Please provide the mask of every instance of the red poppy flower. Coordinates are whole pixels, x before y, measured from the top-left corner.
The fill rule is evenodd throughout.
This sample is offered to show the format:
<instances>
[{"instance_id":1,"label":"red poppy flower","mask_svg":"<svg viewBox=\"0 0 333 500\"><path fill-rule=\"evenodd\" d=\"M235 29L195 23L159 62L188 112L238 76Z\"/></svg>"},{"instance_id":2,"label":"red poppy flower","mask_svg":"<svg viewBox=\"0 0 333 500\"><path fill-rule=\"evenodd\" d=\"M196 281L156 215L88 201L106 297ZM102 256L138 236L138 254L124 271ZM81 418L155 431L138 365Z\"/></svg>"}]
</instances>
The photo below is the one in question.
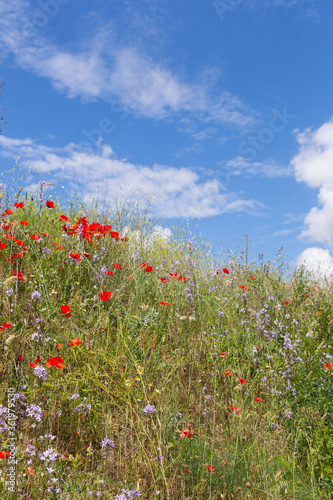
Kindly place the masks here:
<instances>
[{"instance_id":1,"label":"red poppy flower","mask_svg":"<svg viewBox=\"0 0 333 500\"><path fill-rule=\"evenodd\" d=\"M5 209L4 212L8 215L10 215L14 213L9 209Z\"/></svg>"},{"instance_id":2,"label":"red poppy flower","mask_svg":"<svg viewBox=\"0 0 333 500\"><path fill-rule=\"evenodd\" d=\"M225 373L229 376L233 375L232 374L232 372L231 372L227 369L225 369Z\"/></svg>"},{"instance_id":3,"label":"red poppy flower","mask_svg":"<svg viewBox=\"0 0 333 500\"><path fill-rule=\"evenodd\" d=\"M238 378L238 379L242 384L246 384L246 383L245 379L241 378Z\"/></svg>"},{"instance_id":4,"label":"red poppy flower","mask_svg":"<svg viewBox=\"0 0 333 500\"><path fill-rule=\"evenodd\" d=\"M13 206L15 206L17 208L22 208L24 207L24 203L22 202L18 203L14 203Z\"/></svg>"},{"instance_id":5,"label":"red poppy flower","mask_svg":"<svg viewBox=\"0 0 333 500\"><path fill-rule=\"evenodd\" d=\"M23 356L24 355L20 354L17 356L17 359L20 363L23 359Z\"/></svg>"},{"instance_id":6,"label":"red poppy flower","mask_svg":"<svg viewBox=\"0 0 333 500\"><path fill-rule=\"evenodd\" d=\"M184 473L189 473L189 471L190 470L186 469L185 468Z\"/></svg>"},{"instance_id":7,"label":"red poppy flower","mask_svg":"<svg viewBox=\"0 0 333 500\"><path fill-rule=\"evenodd\" d=\"M73 339L70 343L69 346L79 345L81 344L82 346L82 343L78 337L77 339Z\"/></svg>"},{"instance_id":8,"label":"red poppy flower","mask_svg":"<svg viewBox=\"0 0 333 500\"><path fill-rule=\"evenodd\" d=\"M29 362L29 365L34 368L39 364L35 362L36 363L33 363Z\"/></svg>"},{"instance_id":9,"label":"red poppy flower","mask_svg":"<svg viewBox=\"0 0 333 500\"><path fill-rule=\"evenodd\" d=\"M111 238L115 238L118 242L119 240L119 233L114 231L110 231L110 234Z\"/></svg>"},{"instance_id":10,"label":"red poppy flower","mask_svg":"<svg viewBox=\"0 0 333 500\"><path fill-rule=\"evenodd\" d=\"M215 470L214 466L210 465L207 465L207 469L212 472L216 471Z\"/></svg>"},{"instance_id":11,"label":"red poppy flower","mask_svg":"<svg viewBox=\"0 0 333 500\"><path fill-rule=\"evenodd\" d=\"M23 278L23 276L21 272L18 272L18 280L22 280ZM16 276L17 275L15 270L13 273L13 276Z\"/></svg>"},{"instance_id":12,"label":"red poppy flower","mask_svg":"<svg viewBox=\"0 0 333 500\"><path fill-rule=\"evenodd\" d=\"M0 325L0 331L2 331L7 328L10 328L11 327L11 323L10 322L6 323L4 321L1 327Z\"/></svg>"},{"instance_id":13,"label":"red poppy flower","mask_svg":"<svg viewBox=\"0 0 333 500\"><path fill-rule=\"evenodd\" d=\"M61 305L60 308L62 313L66 315L66 317L70 317L71 315L70 307L67 305Z\"/></svg>"},{"instance_id":14,"label":"red poppy flower","mask_svg":"<svg viewBox=\"0 0 333 500\"><path fill-rule=\"evenodd\" d=\"M327 363L323 365L325 368L325 369L329 370L327 369L333 370L333 363Z\"/></svg>"},{"instance_id":15,"label":"red poppy flower","mask_svg":"<svg viewBox=\"0 0 333 500\"><path fill-rule=\"evenodd\" d=\"M118 263L115 263L114 266L114 268L118 268L118 269L122 270L122 266Z\"/></svg>"},{"instance_id":16,"label":"red poppy flower","mask_svg":"<svg viewBox=\"0 0 333 500\"><path fill-rule=\"evenodd\" d=\"M15 240L17 244L17 245L22 246L24 246L24 241L20 240Z\"/></svg>"},{"instance_id":17,"label":"red poppy flower","mask_svg":"<svg viewBox=\"0 0 333 500\"><path fill-rule=\"evenodd\" d=\"M31 235L30 234L30 238L34 240L35 241L39 239L41 239L41 237L39 235L35 234Z\"/></svg>"},{"instance_id":18,"label":"red poppy flower","mask_svg":"<svg viewBox=\"0 0 333 500\"><path fill-rule=\"evenodd\" d=\"M0 243L0 249L1 249L5 248L7 244L5 243Z\"/></svg>"},{"instance_id":19,"label":"red poppy flower","mask_svg":"<svg viewBox=\"0 0 333 500\"><path fill-rule=\"evenodd\" d=\"M140 263L140 268L146 268L148 265L149 264L145 262L141 264Z\"/></svg>"},{"instance_id":20,"label":"red poppy flower","mask_svg":"<svg viewBox=\"0 0 333 500\"><path fill-rule=\"evenodd\" d=\"M59 349L63 346L63 343L58 343L60 344L57 344L56 348Z\"/></svg>"},{"instance_id":21,"label":"red poppy flower","mask_svg":"<svg viewBox=\"0 0 333 500\"><path fill-rule=\"evenodd\" d=\"M226 352L222 352L221 354L221 358L223 358L228 354Z\"/></svg>"},{"instance_id":22,"label":"red poppy flower","mask_svg":"<svg viewBox=\"0 0 333 500\"><path fill-rule=\"evenodd\" d=\"M5 455L8 455L6 456L11 457L11 455L9 451L4 452L0 451L0 459L5 459Z\"/></svg>"},{"instance_id":23,"label":"red poppy flower","mask_svg":"<svg viewBox=\"0 0 333 500\"><path fill-rule=\"evenodd\" d=\"M130 276L128 276L128 279L132 281L134 281L134 277Z\"/></svg>"},{"instance_id":24,"label":"red poppy flower","mask_svg":"<svg viewBox=\"0 0 333 500\"><path fill-rule=\"evenodd\" d=\"M163 284L167 284L168 282L168 281L165 277L161 277L159 278L160 280Z\"/></svg>"},{"instance_id":25,"label":"red poppy flower","mask_svg":"<svg viewBox=\"0 0 333 500\"><path fill-rule=\"evenodd\" d=\"M223 268L223 272L226 274L229 274L229 270L227 268Z\"/></svg>"},{"instance_id":26,"label":"red poppy flower","mask_svg":"<svg viewBox=\"0 0 333 500\"><path fill-rule=\"evenodd\" d=\"M241 412L241 408L232 406L229 408L237 415Z\"/></svg>"},{"instance_id":27,"label":"red poppy flower","mask_svg":"<svg viewBox=\"0 0 333 500\"><path fill-rule=\"evenodd\" d=\"M55 207L54 202L47 200L46 202L46 206L49 208L53 208Z\"/></svg>"},{"instance_id":28,"label":"red poppy flower","mask_svg":"<svg viewBox=\"0 0 333 500\"><path fill-rule=\"evenodd\" d=\"M75 259L76 261L80 261L81 259L80 255L77 253L71 253L69 254L71 258Z\"/></svg>"},{"instance_id":29,"label":"red poppy flower","mask_svg":"<svg viewBox=\"0 0 333 500\"><path fill-rule=\"evenodd\" d=\"M122 237L121 236L121 241L125 241L125 242L129 241L129 238L126 236Z\"/></svg>"},{"instance_id":30,"label":"red poppy flower","mask_svg":"<svg viewBox=\"0 0 333 500\"><path fill-rule=\"evenodd\" d=\"M99 297L102 301L106 301L110 299L113 294L109 291L104 291L100 293Z\"/></svg>"},{"instance_id":31,"label":"red poppy flower","mask_svg":"<svg viewBox=\"0 0 333 500\"><path fill-rule=\"evenodd\" d=\"M170 277L177 277L178 275L178 273L170 273Z\"/></svg>"},{"instance_id":32,"label":"red poppy flower","mask_svg":"<svg viewBox=\"0 0 333 500\"><path fill-rule=\"evenodd\" d=\"M65 368L64 364L63 366L64 360L63 362L62 358L55 356L57 357L52 357L48 359L46 363L46 367L49 368L53 366L60 370Z\"/></svg>"},{"instance_id":33,"label":"red poppy flower","mask_svg":"<svg viewBox=\"0 0 333 500\"><path fill-rule=\"evenodd\" d=\"M25 221L20 221L20 225L21 224L25 226L26 226L30 223L29 222Z\"/></svg>"},{"instance_id":34,"label":"red poppy flower","mask_svg":"<svg viewBox=\"0 0 333 500\"><path fill-rule=\"evenodd\" d=\"M172 305L168 302L163 301L159 303L161 304L159 305L164 305L168 306Z\"/></svg>"},{"instance_id":35,"label":"red poppy flower","mask_svg":"<svg viewBox=\"0 0 333 500\"><path fill-rule=\"evenodd\" d=\"M34 473L32 467L28 467L27 472L26 470L26 474L35 475L36 475L35 471Z\"/></svg>"},{"instance_id":36,"label":"red poppy flower","mask_svg":"<svg viewBox=\"0 0 333 500\"><path fill-rule=\"evenodd\" d=\"M184 438L186 436L189 438L193 436L193 434L189 432L191 431L188 429L183 429L180 435L181 438Z\"/></svg>"},{"instance_id":37,"label":"red poppy flower","mask_svg":"<svg viewBox=\"0 0 333 500\"><path fill-rule=\"evenodd\" d=\"M252 274L249 278L252 280L256 279L255 278Z\"/></svg>"},{"instance_id":38,"label":"red poppy flower","mask_svg":"<svg viewBox=\"0 0 333 500\"><path fill-rule=\"evenodd\" d=\"M262 402L262 398L260 397L256 398L255 397L255 401L260 402Z\"/></svg>"},{"instance_id":39,"label":"red poppy flower","mask_svg":"<svg viewBox=\"0 0 333 500\"><path fill-rule=\"evenodd\" d=\"M151 266L147 266L145 269L145 271L146 273L151 272L153 271L153 267Z\"/></svg>"},{"instance_id":40,"label":"red poppy flower","mask_svg":"<svg viewBox=\"0 0 333 500\"><path fill-rule=\"evenodd\" d=\"M247 287L245 285L240 285L240 287L244 293L247 289Z\"/></svg>"},{"instance_id":41,"label":"red poppy flower","mask_svg":"<svg viewBox=\"0 0 333 500\"><path fill-rule=\"evenodd\" d=\"M283 304L283 305L287 305L291 303L287 301L286 300Z\"/></svg>"},{"instance_id":42,"label":"red poppy flower","mask_svg":"<svg viewBox=\"0 0 333 500\"><path fill-rule=\"evenodd\" d=\"M109 275L113 276L113 272L111 271L107 271L106 274Z\"/></svg>"}]
</instances>

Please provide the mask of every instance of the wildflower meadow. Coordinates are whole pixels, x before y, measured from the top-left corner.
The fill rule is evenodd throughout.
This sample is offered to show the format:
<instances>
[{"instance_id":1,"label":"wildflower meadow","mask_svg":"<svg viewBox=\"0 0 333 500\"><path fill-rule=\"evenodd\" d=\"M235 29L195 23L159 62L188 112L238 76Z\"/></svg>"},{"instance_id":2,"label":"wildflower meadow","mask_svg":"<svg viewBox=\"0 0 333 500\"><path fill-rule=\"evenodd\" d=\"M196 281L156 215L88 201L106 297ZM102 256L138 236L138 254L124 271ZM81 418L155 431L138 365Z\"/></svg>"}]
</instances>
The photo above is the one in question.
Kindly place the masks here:
<instances>
[{"instance_id":1,"label":"wildflower meadow","mask_svg":"<svg viewBox=\"0 0 333 500\"><path fill-rule=\"evenodd\" d=\"M286 278L279 251L275 261L246 264L236 257L222 263L213 258L205 241L193 241L181 228L166 239L154 231L147 218L126 207L98 212L93 205L88 209L76 202L65 211L60 200L45 197L45 183L41 180L39 198L18 192L13 199L2 197L0 243L1 301L0 499L83 499L124 500L137 498L163 500L273 499L304 500L333 498L333 313L332 282L319 283L302 267Z\"/></svg>"}]
</instances>

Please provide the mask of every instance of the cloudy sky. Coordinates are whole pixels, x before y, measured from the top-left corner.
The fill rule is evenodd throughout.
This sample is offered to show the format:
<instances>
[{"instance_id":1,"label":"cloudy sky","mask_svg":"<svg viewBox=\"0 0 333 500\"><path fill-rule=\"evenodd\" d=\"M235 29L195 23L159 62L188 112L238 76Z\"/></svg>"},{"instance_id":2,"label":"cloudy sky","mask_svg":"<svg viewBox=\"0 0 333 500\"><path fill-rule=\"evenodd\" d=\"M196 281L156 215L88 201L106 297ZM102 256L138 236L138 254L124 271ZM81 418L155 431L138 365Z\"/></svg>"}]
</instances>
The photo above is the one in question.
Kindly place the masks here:
<instances>
[{"instance_id":1,"label":"cloudy sky","mask_svg":"<svg viewBox=\"0 0 333 500\"><path fill-rule=\"evenodd\" d=\"M48 192L49 199L64 195L70 198L76 194L89 203L95 196L107 200L136 198L143 204L152 193L151 212L158 222L185 224L190 219L194 233L210 240L216 253L227 247L236 253L244 248L244 235L248 235L250 261L264 253L264 261L274 257L282 245L285 260L292 266L305 261L312 267L333 268L333 106L332 96L333 1L297 0L190 0L161 2L154 0L91 1L83 0L0 0L0 74L4 82L1 104L6 123L0 136L0 171L5 174L15 166L15 188L35 189L39 179L54 183Z\"/></svg>"}]
</instances>

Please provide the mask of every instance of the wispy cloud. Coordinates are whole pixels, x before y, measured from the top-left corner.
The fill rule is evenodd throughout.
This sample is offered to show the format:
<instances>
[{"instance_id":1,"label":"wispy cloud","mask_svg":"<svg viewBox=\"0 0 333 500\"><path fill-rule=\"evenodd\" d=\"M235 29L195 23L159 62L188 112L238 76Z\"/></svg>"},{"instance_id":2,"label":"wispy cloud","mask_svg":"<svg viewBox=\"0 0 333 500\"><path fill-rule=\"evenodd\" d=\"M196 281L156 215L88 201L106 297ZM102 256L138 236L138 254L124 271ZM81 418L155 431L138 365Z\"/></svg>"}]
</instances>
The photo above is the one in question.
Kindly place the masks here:
<instances>
[{"instance_id":1,"label":"wispy cloud","mask_svg":"<svg viewBox=\"0 0 333 500\"><path fill-rule=\"evenodd\" d=\"M225 176L244 176L248 175L249 176L253 175L270 178L288 177L292 172L291 167L277 164L272 158L262 162L258 161L248 161L241 156L239 156L227 161L222 161L217 163L220 168L220 172Z\"/></svg>"},{"instance_id":2,"label":"wispy cloud","mask_svg":"<svg viewBox=\"0 0 333 500\"><path fill-rule=\"evenodd\" d=\"M255 113L236 96L225 90L218 94L214 93L207 82L190 83L183 80L175 71L132 46L121 45L107 25L99 27L98 32L90 38L85 37L73 47L60 47L52 41L39 29L32 35L24 28L31 20L28 13L32 11L28 0L14 0L9 4L0 3L0 43L7 53L13 54L17 64L23 69L50 80L56 90L63 93L69 98L80 97L85 100L95 100L100 99L111 103L116 101L135 115L158 119L173 117L180 119L184 114L207 123L217 123L235 127L247 127L253 125L256 121Z\"/></svg>"},{"instance_id":3,"label":"wispy cloud","mask_svg":"<svg viewBox=\"0 0 333 500\"><path fill-rule=\"evenodd\" d=\"M234 192L222 192L222 185L217 180L204 180L193 170L189 168L176 168L165 165L155 164L151 166L140 165L118 160L110 147L99 143L98 147L95 152L86 153L81 151L76 144L71 143L63 148L54 148L42 145L31 139L14 139L0 135L0 155L13 160L20 156L20 167L38 169L51 174L56 181L61 183L65 186L69 196L81 189L84 201L89 203L93 200L108 200L112 202L117 198L124 201L130 198L142 201L153 194L152 209L156 216L169 218L178 217L188 217L201 218L232 212L247 212L256 216L265 206L254 199L243 199Z\"/></svg>"}]
</instances>

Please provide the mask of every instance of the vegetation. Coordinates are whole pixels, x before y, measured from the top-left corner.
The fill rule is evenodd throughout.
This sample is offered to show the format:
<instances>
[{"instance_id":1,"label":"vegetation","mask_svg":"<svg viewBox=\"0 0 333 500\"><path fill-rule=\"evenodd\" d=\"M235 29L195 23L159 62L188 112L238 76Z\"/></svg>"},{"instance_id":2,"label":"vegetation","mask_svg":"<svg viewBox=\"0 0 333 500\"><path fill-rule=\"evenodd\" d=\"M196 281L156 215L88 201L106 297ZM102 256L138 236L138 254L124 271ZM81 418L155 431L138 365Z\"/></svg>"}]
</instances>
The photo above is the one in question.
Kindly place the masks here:
<instances>
[{"instance_id":1,"label":"vegetation","mask_svg":"<svg viewBox=\"0 0 333 500\"><path fill-rule=\"evenodd\" d=\"M303 267L286 280L280 252L276 263L259 261L246 267L236 258L222 264L213 261L205 244L194 243L180 230L168 239L156 233L148 219L133 209L106 210L98 214L94 206L84 209L74 201L66 212L58 200L45 199L45 184L42 180L38 200L19 192L11 202L3 193L0 250L1 294L1 323L0 496L5 499L123 499L131 498L181 500L189 499L328 499L333 497L332 299L329 281L321 288Z\"/></svg>"}]
</instances>

